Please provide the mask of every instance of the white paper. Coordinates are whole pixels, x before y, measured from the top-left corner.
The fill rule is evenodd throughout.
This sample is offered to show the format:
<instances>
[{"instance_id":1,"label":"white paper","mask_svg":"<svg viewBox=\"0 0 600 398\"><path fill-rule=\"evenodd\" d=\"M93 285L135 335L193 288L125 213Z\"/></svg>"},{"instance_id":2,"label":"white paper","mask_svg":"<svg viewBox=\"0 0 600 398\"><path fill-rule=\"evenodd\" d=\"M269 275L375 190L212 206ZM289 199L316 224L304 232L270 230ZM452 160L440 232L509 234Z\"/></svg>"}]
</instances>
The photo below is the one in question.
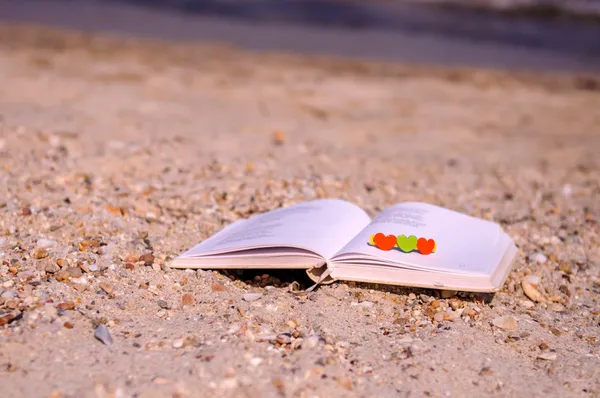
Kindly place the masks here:
<instances>
[{"instance_id":1,"label":"white paper","mask_svg":"<svg viewBox=\"0 0 600 398\"><path fill-rule=\"evenodd\" d=\"M398 204L384 210L364 229L338 253L334 256L333 261L348 262L365 257L378 259L379 261L412 266L423 269L439 270L460 273L492 274L506 251L506 241L498 224L425 203L411 202ZM405 253L396 248L389 251L381 250L368 244L370 236L380 232L389 235L414 235L418 238L434 239L436 243L436 251L428 255L423 255L417 252Z\"/></svg>"},{"instance_id":2,"label":"white paper","mask_svg":"<svg viewBox=\"0 0 600 398\"><path fill-rule=\"evenodd\" d=\"M275 210L255 216L247 220L236 222L193 248L184 254L185 257L210 255L257 248L280 247L299 248L311 251L327 259L336 253L370 222L369 216L361 209L355 205L341 200L326 199L307 202Z\"/></svg>"}]
</instances>

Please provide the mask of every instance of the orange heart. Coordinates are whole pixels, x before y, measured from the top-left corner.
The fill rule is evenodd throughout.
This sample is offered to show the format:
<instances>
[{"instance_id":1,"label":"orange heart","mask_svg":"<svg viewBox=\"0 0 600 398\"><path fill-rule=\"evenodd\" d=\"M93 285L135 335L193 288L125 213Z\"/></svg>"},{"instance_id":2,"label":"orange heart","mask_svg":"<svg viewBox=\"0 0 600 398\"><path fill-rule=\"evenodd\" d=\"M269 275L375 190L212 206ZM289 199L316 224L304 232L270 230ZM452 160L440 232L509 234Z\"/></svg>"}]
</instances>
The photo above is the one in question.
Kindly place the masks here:
<instances>
[{"instance_id":1,"label":"orange heart","mask_svg":"<svg viewBox=\"0 0 600 398\"><path fill-rule=\"evenodd\" d=\"M417 248L420 253L424 255L428 255L428 254L432 253L435 248L435 241L432 239L427 240L426 238L419 238L417 242Z\"/></svg>"},{"instance_id":2,"label":"orange heart","mask_svg":"<svg viewBox=\"0 0 600 398\"><path fill-rule=\"evenodd\" d=\"M385 236L383 233L378 233L374 236L373 240L376 246L377 247L382 250L388 251L392 249L396 244L396 236L392 235Z\"/></svg>"}]
</instances>

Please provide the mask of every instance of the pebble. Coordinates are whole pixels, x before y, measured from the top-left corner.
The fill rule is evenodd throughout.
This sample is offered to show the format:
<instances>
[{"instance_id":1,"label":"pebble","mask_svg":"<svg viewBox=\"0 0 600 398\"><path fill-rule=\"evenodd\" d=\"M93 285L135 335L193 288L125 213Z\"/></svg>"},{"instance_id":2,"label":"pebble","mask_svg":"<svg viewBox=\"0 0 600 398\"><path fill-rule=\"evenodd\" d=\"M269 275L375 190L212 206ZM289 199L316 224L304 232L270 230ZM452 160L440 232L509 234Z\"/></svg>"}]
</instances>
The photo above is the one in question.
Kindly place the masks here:
<instances>
[{"instance_id":1,"label":"pebble","mask_svg":"<svg viewBox=\"0 0 600 398\"><path fill-rule=\"evenodd\" d=\"M144 265L149 266L153 264L155 259L155 258L151 253L147 253L141 256L140 256L138 261L144 262Z\"/></svg>"},{"instance_id":2,"label":"pebble","mask_svg":"<svg viewBox=\"0 0 600 398\"><path fill-rule=\"evenodd\" d=\"M189 306L194 305L195 301L195 299L193 295L189 293L185 293L187 294L183 294L181 301L182 306Z\"/></svg>"},{"instance_id":3,"label":"pebble","mask_svg":"<svg viewBox=\"0 0 600 398\"><path fill-rule=\"evenodd\" d=\"M104 281L99 283L99 287L110 296L113 297L114 297L114 290L112 286L108 283Z\"/></svg>"},{"instance_id":4,"label":"pebble","mask_svg":"<svg viewBox=\"0 0 600 398\"><path fill-rule=\"evenodd\" d=\"M158 300L157 304L158 304L159 307L163 309L167 309L167 310L172 308L172 306L165 300Z\"/></svg>"},{"instance_id":5,"label":"pebble","mask_svg":"<svg viewBox=\"0 0 600 398\"><path fill-rule=\"evenodd\" d=\"M506 330L516 330L518 325L517 323L517 319L514 317L507 315L508 316L503 316L495 318L492 322L493 325L499 328Z\"/></svg>"},{"instance_id":6,"label":"pebble","mask_svg":"<svg viewBox=\"0 0 600 398\"><path fill-rule=\"evenodd\" d=\"M94 337L106 345L110 345L114 342L113 341L108 329L105 324L101 324L96 327L94 334Z\"/></svg>"},{"instance_id":7,"label":"pebble","mask_svg":"<svg viewBox=\"0 0 600 398\"><path fill-rule=\"evenodd\" d=\"M247 293L243 295L242 298L244 301L251 302L259 300L262 296L262 294L260 293Z\"/></svg>"},{"instance_id":8,"label":"pebble","mask_svg":"<svg viewBox=\"0 0 600 398\"><path fill-rule=\"evenodd\" d=\"M56 273L60 271L60 267L56 264L54 263L48 263L44 268L45 272L51 274Z\"/></svg>"},{"instance_id":9,"label":"pebble","mask_svg":"<svg viewBox=\"0 0 600 398\"><path fill-rule=\"evenodd\" d=\"M546 263L547 259L547 256L540 252L537 252L529 256L529 261L532 262L539 264L543 264Z\"/></svg>"},{"instance_id":10,"label":"pebble","mask_svg":"<svg viewBox=\"0 0 600 398\"><path fill-rule=\"evenodd\" d=\"M558 312L563 312L567 309L565 309L564 305L563 305L559 303L552 303L549 308L553 311Z\"/></svg>"},{"instance_id":11,"label":"pebble","mask_svg":"<svg viewBox=\"0 0 600 398\"><path fill-rule=\"evenodd\" d=\"M535 307L535 303L529 300L519 300L518 303L521 307L528 309L531 309Z\"/></svg>"},{"instance_id":12,"label":"pebble","mask_svg":"<svg viewBox=\"0 0 600 398\"><path fill-rule=\"evenodd\" d=\"M273 140L274 144L278 145L282 145L284 144L286 140L286 136L284 132L280 131L275 131L273 134Z\"/></svg>"},{"instance_id":13,"label":"pebble","mask_svg":"<svg viewBox=\"0 0 600 398\"><path fill-rule=\"evenodd\" d=\"M31 257L35 259L42 259L48 257L49 254L47 250L42 248L37 247L31 254Z\"/></svg>"},{"instance_id":14,"label":"pebble","mask_svg":"<svg viewBox=\"0 0 600 398\"><path fill-rule=\"evenodd\" d=\"M288 333L283 333L276 336L276 342L283 345L284 344L289 344L291 341L291 335Z\"/></svg>"},{"instance_id":15,"label":"pebble","mask_svg":"<svg viewBox=\"0 0 600 398\"><path fill-rule=\"evenodd\" d=\"M537 275L529 275L525 277L524 280L533 285L539 285L541 282L541 277Z\"/></svg>"},{"instance_id":16,"label":"pebble","mask_svg":"<svg viewBox=\"0 0 600 398\"><path fill-rule=\"evenodd\" d=\"M179 348L183 347L184 341L183 339L177 339L172 342L172 347L175 348Z\"/></svg>"},{"instance_id":17,"label":"pebble","mask_svg":"<svg viewBox=\"0 0 600 398\"><path fill-rule=\"evenodd\" d=\"M58 243L55 241L50 239L46 239L42 238L43 239L39 239L36 243L36 246L41 249L47 249L55 246Z\"/></svg>"},{"instance_id":18,"label":"pebble","mask_svg":"<svg viewBox=\"0 0 600 398\"><path fill-rule=\"evenodd\" d=\"M83 274L82 270L80 268L76 267L70 267L66 269L66 271L71 278L80 278Z\"/></svg>"},{"instance_id":19,"label":"pebble","mask_svg":"<svg viewBox=\"0 0 600 398\"><path fill-rule=\"evenodd\" d=\"M442 299L446 299L454 297L458 292L454 290L442 290L440 294L440 296Z\"/></svg>"},{"instance_id":20,"label":"pebble","mask_svg":"<svg viewBox=\"0 0 600 398\"><path fill-rule=\"evenodd\" d=\"M557 354L554 352L544 352L540 354L539 354L537 358L540 359L549 361L553 361L557 359Z\"/></svg>"},{"instance_id":21,"label":"pebble","mask_svg":"<svg viewBox=\"0 0 600 398\"><path fill-rule=\"evenodd\" d=\"M523 280L521 283L522 288L525 295L530 299L535 302L544 302L545 300L541 293L534 287L536 286L532 284L526 280Z\"/></svg>"}]
</instances>

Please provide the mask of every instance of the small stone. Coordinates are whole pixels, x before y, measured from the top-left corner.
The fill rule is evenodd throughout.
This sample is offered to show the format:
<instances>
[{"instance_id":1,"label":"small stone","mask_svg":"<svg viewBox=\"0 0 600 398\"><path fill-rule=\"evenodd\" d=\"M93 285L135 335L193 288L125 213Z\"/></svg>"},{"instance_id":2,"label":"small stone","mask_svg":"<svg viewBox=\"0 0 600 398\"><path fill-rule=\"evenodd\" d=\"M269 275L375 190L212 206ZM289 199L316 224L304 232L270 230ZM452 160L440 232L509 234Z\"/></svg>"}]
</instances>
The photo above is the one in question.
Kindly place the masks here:
<instances>
[{"instance_id":1,"label":"small stone","mask_svg":"<svg viewBox=\"0 0 600 398\"><path fill-rule=\"evenodd\" d=\"M458 292L454 290L442 290L440 294L440 296L442 299L446 299L454 297Z\"/></svg>"},{"instance_id":2,"label":"small stone","mask_svg":"<svg viewBox=\"0 0 600 398\"><path fill-rule=\"evenodd\" d=\"M529 261L532 262L539 264L544 264L547 260L547 256L540 252L536 253L535 253L530 256L529 257Z\"/></svg>"},{"instance_id":3,"label":"small stone","mask_svg":"<svg viewBox=\"0 0 600 398\"><path fill-rule=\"evenodd\" d=\"M30 208L28 207L26 207L21 210L21 215L25 216L29 216L32 215L32 212Z\"/></svg>"},{"instance_id":4,"label":"small stone","mask_svg":"<svg viewBox=\"0 0 600 398\"><path fill-rule=\"evenodd\" d=\"M107 282L104 281L99 283L99 287L111 297L114 297L114 290L112 286Z\"/></svg>"},{"instance_id":5,"label":"small stone","mask_svg":"<svg viewBox=\"0 0 600 398\"><path fill-rule=\"evenodd\" d=\"M52 274L56 273L60 271L60 267L56 264L54 263L48 263L44 268L44 269L46 273Z\"/></svg>"},{"instance_id":6,"label":"small stone","mask_svg":"<svg viewBox=\"0 0 600 398\"><path fill-rule=\"evenodd\" d=\"M293 350L296 350L302 347L303 341L304 341L303 338L296 338L291 344L290 348Z\"/></svg>"},{"instance_id":7,"label":"small stone","mask_svg":"<svg viewBox=\"0 0 600 398\"><path fill-rule=\"evenodd\" d=\"M369 301L364 301L360 303L359 302L358 306L364 308L372 308L374 305L374 303Z\"/></svg>"},{"instance_id":8,"label":"small stone","mask_svg":"<svg viewBox=\"0 0 600 398\"><path fill-rule=\"evenodd\" d=\"M564 273L568 275L572 275L573 274L573 270L570 265L570 264L564 262L560 262L558 266L559 270Z\"/></svg>"},{"instance_id":9,"label":"small stone","mask_svg":"<svg viewBox=\"0 0 600 398\"><path fill-rule=\"evenodd\" d=\"M68 301L59 304L56 306L57 308L64 311L69 310L73 310L75 307L75 303L72 301Z\"/></svg>"},{"instance_id":10,"label":"small stone","mask_svg":"<svg viewBox=\"0 0 600 398\"><path fill-rule=\"evenodd\" d=\"M36 243L36 246L40 249L47 249L53 247L57 244L57 242L53 240L47 239L41 238L43 239L39 239Z\"/></svg>"},{"instance_id":11,"label":"small stone","mask_svg":"<svg viewBox=\"0 0 600 398\"><path fill-rule=\"evenodd\" d=\"M535 307L535 303L529 300L519 300L518 303L521 307L528 309L531 309Z\"/></svg>"},{"instance_id":12,"label":"small stone","mask_svg":"<svg viewBox=\"0 0 600 398\"><path fill-rule=\"evenodd\" d=\"M549 307L552 311L559 312L564 312L566 311L565 306L559 303L552 303Z\"/></svg>"},{"instance_id":13,"label":"small stone","mask_svg":"<svg viewBox=\"0 0 600 398\"><path fill-rule=\"evenodd\" d=\"M149 266L153 264L155 259L155 258L152 253L147 253L141 256L140 256L138 261L143 262L144 262L144 265Z\"/></svg>"},{"instance_id":14,"label":"small stone","mask_svg":"<svg viewBox=\"0 0 600 398\"><path fill-rule=\"evenodd\" d=\"M76 267L70 267L66 269L67 274L72 278L80 278L83 274L82 270L80 268Z\"/></svg>"},{"instance_id":15,"label":"small stone","mask_svg":"<svg viewBox=\"0 0 600 398\"><path fill-rule=\"evenodd\" d=\"M96 327L94 334L94 337L106 345L110 345L114 342L113 341L108 329L105 324L101 324Z\"/></svg>"},{"instance_id":16,"label":"small stone","mask_svg":"<svg viewBox=\"0 0 600 398\"><path fill-rule=\"evenodd\" d=\"M56 272L54 277L55 277L56 280L60 282L64 282L68 280L70 277L69 273L65 270L61 270L57 272Z\"/></svg>"},{"instance_id":17,"label":"small stone","mask_svg":"<svg viewBox=\"0 0 600 398\"><path fill-rule=\"evenodd\" d=\"M281 131L275 131L273 134L273 140L274 144L278 145L282 145L285 143L286 137L285 133L284 133Z\"/></svg>"},{"instance_id":18,"label":"small stone","mask_svg":"<svg viewBox=\"0 0 600 398\"><path fill-rule=\"evenodd\" d=\"M530 299L535 302L545 302L545 300L541 293L535 288L535 285L533 285L526 280L523 280L521 283L522 288L525 295Z\"/></svg>"},{"instance_id":19,"label":"small stone","mask_svg":"<svg viewBox=\"0 0 600 398\"><path fill-rule=\"evenodd\" d=\"M83 278L76 278L71 280L71 286L76 290L80 292L87 290L88 286L87 281Z\"/></svg>"},{"instance_id":20,"label":"small stone","mask_svg":"<svg viewBox=\"0 0 600 398\"><path fill-rule=\"evenodd\" d=\"M195 304L195 299L193 295L189 293L187 293L183 295L181 300L182 306L191 306Z\"/></svg>"},{"instance_id":21,"label":"small stone","mask_svg":"<svg viewBox=\"0 0 600 398\"><path fill-rule=\"evenodd\" d=\"M79 249L80 251L84 251L88 249L89 248L98 248L101 246L101 242L98 240L94 240L90 239L88 240L83 240L79 245Z\"/></svg>"},{"instance_id":22,"label":"small stone","mask_svg":"<svg viewBox=\"0 0 600 398\"><path fill-rule=\"evenodd\" d=\"M562 334L560 330L555 327L551 326L549 329L552 334L556 336L560 336Z\"/></svg>"},{"instance_id":23,"label":"small stone","mask_svg":"<svg viewBox=\"0 0 600 398\"><path fill-rule=\"evenodd\" d=\"M518 325L517 323L517 319L511 316L503 316L495 318L492 322L492 324L497 327L506 330L516 330Z\"/></svg>"},{"instance_id":24,"label":"small stone","mask_svg":"<svg viewBox=\"0 0 600 398\"><path fill-rule=\"evenodd\" d=\"M463 303L462 302L460 299L456 298L453 298L449 300L449 304L450 306L453 310L457 310L461 308Z\"/></svg>"},{"instance_id":25,"label":"small stone","mask_svg":"<svg viewBox=\"0 0 600 398\"><path fill-rule=\"evenodd\" d=\"M541 282L541 277L537 275L528 275L523 279L526 281L531 284L535 286L539 285Z\"/></svg>"},{"instance_id":26,"label":"small stone","mask_svg":"<svg viewBox=\"0 0 600 398\"><path fill-rule=\"evenodd\" d=\"M157 304L158 304L160 308L165 309L170 309L173 307L165 300L158 300Z\"/></svg>"},{"instance_id":27,"label":"small stone","mask_svg":"<svg viewBox=\"0 0 600 398\"><path fill-rule=\"evenodd\" d=\"M42 248L37 248L31 253L31 257L35 259L42 259L48 257L49 254L47 250Z\"/></svg>"},{"instance_id":28,"label":"small stone","mask_svg":"<svg viewBox=\"0 0 600 398\"><path fill-rule=\"evenodd\" d=\"M182 339L177 339L172 342L172 347L175 348L182 348L184 343L184 340Z\"/></svg>"},{"instance_id":29,"label":"small stone","mask_svg":"<svg viewBox=\"0 0 600 398\"><path fill-rule=\"evenodd\" d=\"M262 296L262 294L260 293L247 293L243 295L242 298L244 301L251 302L259 300Z\"/></svg>"},{"instance_id":30,"label":"small stone","mask_svg":"<svg viewBox=\"0 0 600 398\"><path fill-rule=\"evenodd\" d=\"M419 297L422 302L425 303L429 302L434 300L434 298L425 294L420 294Z\"/></svg>"},{"instance_id":31,"label":"small stone","mask_svg":"<svg viewBox=\"0 0 600 398\"><path fill-rule=\"evenodd\" d=\"M289 344L291 341L291 335L288 333L283 333L276 336L276 342L282 345L287 344Z\"/></svg>"},{"instance_id":32,"label":"small stone","mask_svg":"<svg viewBox=\"0 0 600 398\"><path fill-rule=\"evenodd\" d=\"M544 352L540 354L536 357L539 359L550 361L555 361L557 358L557 354L554 352Z\"/></svg>"},{"instance_id":33,"label":"small stone","mask_svg":"<svg viewBox=\"0 0 600 398\"><path fill-rule=\"evenodd\" d=\"M559 287L559 291L564 294L568 297L572 296L571 295L571 292L567 285L560 285Z\"/></svg>"},{"instance_id":34,"label":"small stone","mask_svg":"<svg viewBox=\"0 0 600 398\"><path fill-rule=\"evenodd\" d=\"M481 376L485 376L492 375L494 373L492 369L489 367L484 367L480 370L479 375Z\"/></svg>"},{"instance_id":35,"label":"small stone","mask_svg":"<svg viewBox=\"0 0 600 398\"><path fill-rule=\"evenodd\" d=\"M226 289L224 285L218 282L216 282L211 285L212 292L221 292L226 291Z\"/></svg>"},{"instance_id":36,"label":"small stone","mask_svg":"<svg viewBox=\"0 0 600 398\"><path fill-rule=\"evenodd\" d=\"M15 309L17 308L19 304L19 300L13 298L13 299L6 300L4 304L5 306L6 307L10 309Z\"/></svg>"}]
</instances>

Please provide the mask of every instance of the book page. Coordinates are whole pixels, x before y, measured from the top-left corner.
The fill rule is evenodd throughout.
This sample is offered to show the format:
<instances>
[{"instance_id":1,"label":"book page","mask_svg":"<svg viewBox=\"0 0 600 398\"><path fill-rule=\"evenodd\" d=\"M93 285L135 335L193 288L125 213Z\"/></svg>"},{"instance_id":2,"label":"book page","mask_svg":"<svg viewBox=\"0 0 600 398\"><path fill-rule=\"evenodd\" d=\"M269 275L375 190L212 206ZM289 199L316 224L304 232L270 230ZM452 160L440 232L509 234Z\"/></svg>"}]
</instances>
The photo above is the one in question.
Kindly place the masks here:
<instances>
[{"instance_id":1,"label":"book page","mask_svg":"<svg viewBox=\"0 0 600 398\"><path fill-rule=\"evenodd\" d=\"M333 261L350 262L354 259L367 258L384 263L393 263L412 266L417 268L462 273L492 274L507 249L505 235L498 224L425 203L411 202L392 206L382 212L349 243L333 257ZM420 254L417 250L406 254L397 247L388 251L382 250L369 244L370 236L380 232L386 235L413 235L418 238L435 239L435 252L427 255Z\"/></svg>"},{"instance_id":2,"label":"book page","mask_svg":"<svg viewBox=\"0 0 600 398\"><path fill-rule=\"evenodd\" d=\"M210 238L199 244L187 252L182 256L202 256L256 248L273 247L280 247L299 248L313 252L327 259L336 253L370 222L370 217L361 209L355 205L342 200L326 199L307 202L275 210L252 217L247 220L237 222L225 228Z\"/></svg>"}]
</instances>

